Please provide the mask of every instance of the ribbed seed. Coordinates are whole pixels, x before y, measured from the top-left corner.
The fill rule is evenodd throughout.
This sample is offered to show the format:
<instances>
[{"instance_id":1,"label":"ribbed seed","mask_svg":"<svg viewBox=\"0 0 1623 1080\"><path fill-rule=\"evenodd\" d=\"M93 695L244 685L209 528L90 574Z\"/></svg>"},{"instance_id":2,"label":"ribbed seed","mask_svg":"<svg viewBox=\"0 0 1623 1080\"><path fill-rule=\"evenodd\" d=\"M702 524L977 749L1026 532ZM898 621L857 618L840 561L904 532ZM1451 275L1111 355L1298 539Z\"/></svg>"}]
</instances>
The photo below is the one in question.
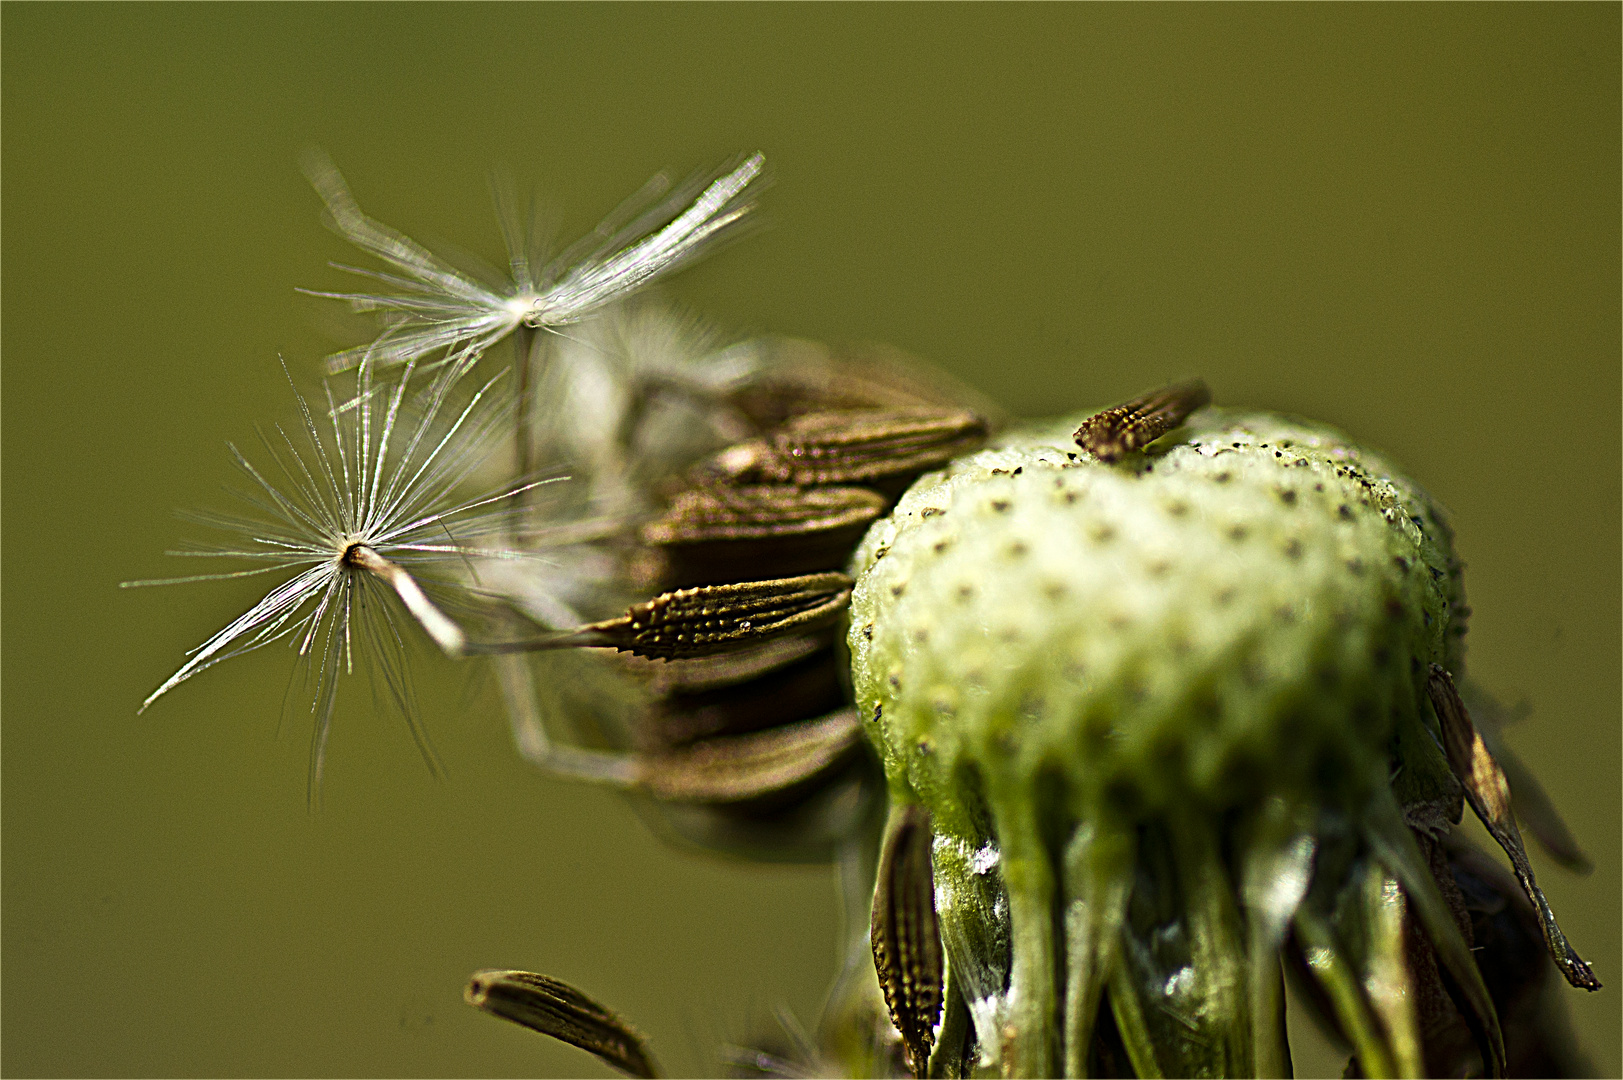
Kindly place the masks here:
<instances>
[{"instance_id":1,"label":"ribbed seed","mask_svg":"<svg viewBox=\"0 0 1623 1080\"><path fill-rule=\"evenodd\" d=\"M1479 819L1510 858L1516 877L1539 916L1548 952L1569 983L1594 992L1602 985L1565 938L1541 889L1537 886L1512 812L1510 788L1499 766L1476 730L1448 672L1436 663L1429 667L1427 691L1442 728L1444 748L1451 768L1465 789L1466 797Z\"/></svg>"},{"instance_id":2,"label":"ribbed seed","mask_svg":"<svg viewBox=\"0 0 1623 1080\"><path fill-rule=\"evenodd\" d=\"M1114 462L1127 453L1139 449L1179 426L1193 411L1211 403L1210 391L1202 380L1196 379L1163 387L1102 411L1084 421L1074 433L1075 441L1103 462Z\"/></svg>"},{"instance_id":3,"label":"ribbed seed","mask_svg":"<svg viewBox=\"0 0 1623 1080\"><path fill-rule=\"evenodd\" d=\"M464 999L476 1008L585 1050L627 1075L644 1079L660 1075L640 1037L619 1017L569 985L544 975L514 970L485 970L474 973L465 990Z\"/></svg>"},{"instance_id":4,"label":"ribbed seed","mask_svg":"<svg viewBox=\"0 0 1623 1080\"><path fill-rule=\"evenodd\" d=\"M742 735L722 736L694 742L685 748L641 758L639 784L656 797L671 801L701 803L737 803L779 793L809 781L840 762L858 748L862 728L854 710L844 709L821 718Z\"/></svg>"},{"instance_id":5,"label":"ribbed seed","mask_svg":"<svg viewBox=\"0 0 1623 1080\"><path fill-rule=\"evenodd\" d=\"M873 491L857 487L800 488L791 486L717 486L694 488L677 496L663 515L643 527L642 540L663 550L668 564L667 579L674 583L687 585L736 581L740 566L748 566L752 573L786 576L842 567L867 527L884 512L887 500Z\"/></svg>"},{"instance_id":6,"label":"ribbed seed","mask_svg":"<svg viewBox=\"0 0 1623 1080\"><path fill-rule=\"evenodd\" d=\"M818 652L786 665L775 667L756 678L708 689L671 691L650 708L638 730L643 746L675 747L703 738L749 732L820 716L840 707L845 702L837 651L830 644Z\"/></svg>"},{"instance_id":7,"label":"ribbed seed","mask_svg":"<svg viewBox=\"0 0 1623 1080\"><path fill-rule=\"evenodd\" d=\"M756 646L711 656L677 660L652 660L631 656L624 657L624 662L644 679L650 692L656 695L701 694L736 686L797 662L831 646L835 636L831 630L801 636L778 638Z\"/></svg>"},{"instance_id":8,"label":"ribbed seed","mask_svg":"<svg viewBox=\"0 0 1623 1080\"><path fill-rule=\"evenodd\" d=\"M731 399L761 430L777 427L795 415L828 410L983 407L989 415L996 408L988 401L983 403L976 392L894 348L866 343L834 350L818 343L777 338L772 344L770 359L760 378L753 379Z\"/></svg>"},{"instance_id":9,"label":"ribbed seed","mask_svg":"<svg viewBox=\"0 0 1623 1080\"><path fill-rule=\"evenodd\" d=\"M849 603L853 581L843 573L824 573L777 579L674 590L632 607L624 617L588 625L553 644L584 646L609 646L648 657L672 659L701 656L747 647L790 633L802 633L833 624Z\"/></svg>"},{"instance_id":10,"label":"ribbed seed","mask_svg":"<svg viewBox=\"0 0 1623 1080\"><path fill-rule=\"evenodd\" d=\"M867 484L889 489L980 445L987 435L987 425L981 417L963 410L910 409L906 410L859 410L813 413L795 417L767 438L733 446L713 459L704 474L732 484L787 484L804 485Z\"/></svg>"},{"instance_id":11,"label":"ribbed seed","mask_svg":"<svg viewBox=\"0 0 1623 1080\"><path fill-rule=\"evenodd\" d=\"M871 939L876 969L893 1022L901 1036L908 1064L915 1077L924 1077L942 1004L943 971L942 948L934 901L930 816L926 809L916 805L903 808L884 846L878 871L871 926Z\"/></svg>"}]
</instances>

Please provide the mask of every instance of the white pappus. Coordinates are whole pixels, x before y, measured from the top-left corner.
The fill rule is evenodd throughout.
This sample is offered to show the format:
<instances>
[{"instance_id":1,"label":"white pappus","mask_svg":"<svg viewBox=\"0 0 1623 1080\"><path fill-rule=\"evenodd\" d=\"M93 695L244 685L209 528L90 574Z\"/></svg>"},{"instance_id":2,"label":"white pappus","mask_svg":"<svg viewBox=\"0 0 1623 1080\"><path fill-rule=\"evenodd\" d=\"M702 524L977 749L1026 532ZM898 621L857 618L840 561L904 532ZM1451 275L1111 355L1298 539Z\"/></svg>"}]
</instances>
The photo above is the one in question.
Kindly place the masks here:
<instances>
[{"instance_id":1,"label":"white pappus","mask_svg":"<svg viewBox=\"0 0 1623 1080\"><path fill-rule=\"evenodd\" d=\"M247 515L189 513L182 516L233 535L231 541L170 554L261 563L250 569L123 583L127 587L279 574L283 579L251 607L192 651L190 659L143 701L142 710L183 681L222 661L286 638L305 662L313 690L312 792L319 786L324 749L336 698L336 675L353 671L356 651L376 667L432 769L437 765L419 722L405 662L406 636L397 613L402 608L445 653L458 656L467 644L463 629L425 592L425 583L446 598L475 603L478 593L442 574L425 578L450 564L472 568L472 559L519 559L531 553L511 545L522 492L551 481L523 480L471 497L460 494L470 474L509 437L512 402L494 386L501 374L470 395L453 401L454 372L442 373L414 403L404 402L411 371L392 387L373 389L371 360L360 365L352 407L337 407L331 387L326 389L330 434L324 434L304 396L295 388L302 430L297 438L280 424L261 434L270 468L261 468L228 443L236 464L253 482L251 490L234 492L255 510Z\"/></svg>"},{"instance_id":2,"label":"white pappus","mask_svg":"<svg viewBox=\"0 0 1623 1080\"><path fill-rule=\"evenodd\" d=\"M349 369L368 355L380 366L416 361L443 350L443 360L461 372L487 349L522 326L534 329L559 327L587 317L674 270L731 233L753 208L753 188L765 165L759 152L714 174L696 176L672 191L664 173L655 176L591 233L539 267L511 214L503 214L511 278L496 285L482 284L407 237L363 214L332 162L316 151L306 155L305 171L325 203L334 229L351 242L389 265L390 272L343 266L339 268L382 281L397 291L384 293L309 292L349 302L355 310L380 313L390 325L373 344L339 352L328 358L332 370Z\"/></svg>"}]
</instances>

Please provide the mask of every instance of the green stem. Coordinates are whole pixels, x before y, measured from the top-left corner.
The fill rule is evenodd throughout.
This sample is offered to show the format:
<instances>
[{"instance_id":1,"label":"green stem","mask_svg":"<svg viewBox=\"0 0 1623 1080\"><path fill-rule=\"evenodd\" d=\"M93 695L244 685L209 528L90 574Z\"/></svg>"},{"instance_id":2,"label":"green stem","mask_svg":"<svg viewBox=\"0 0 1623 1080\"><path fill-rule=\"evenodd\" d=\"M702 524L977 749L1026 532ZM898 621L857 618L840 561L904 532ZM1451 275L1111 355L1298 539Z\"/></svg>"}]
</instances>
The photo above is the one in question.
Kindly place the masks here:
<instances>
[{"instance_id":1,"label":"green stem","mask_svg":"<svg viewBox=\"0 0 1623 1080\"><path fill-rule=\"evenodd\" d=\"M1135 840L1134 832L1105 823L1097 812L1090 812L1074 833L1064 852L1066 963L1066 990L1063 1045L1066 1076L1086 1077L1092 1037L1106 983L1114 969L1129 889L1132 881Z\"/></svg>"},{"instance_id":2,"label":"green stem","mask_svg":"<svg viewBox=\"0 0 1623 1080\"><path fill-rule=\"evenodd\" d=\"M1159 1080L1165 1076L1155 1051L1155 1040L1145 1019L1141 1002L1134 985L1133 976L1126 965L1117 963L1109 978L1109 998L1116 1023L1135 1074L1145 1080Z\"/></svg>"},{"instance_id":3,"label":"green stem","mask_svg":"<svg viewBox=\"0 0 1623 1080\"><path fill-rule=\"evenodd\" d=\"M1253 1059L1258 1077L1291 1077L1293 1072L1286 1027L1280 950L1292 917L1301 904L1311 879L1315 849L1310 812L1277 798L1268 800L1258 812L1245 845L1241 868L1247 937L1247 975L1250 997Z\"/></svg>"},{"instance_id":4,"label":"green stem","mask_svg":"<svg viewBox=\"0 0 1623 1080\"><path fill-rule=\"evenodd\" d=\"M1199 988L1201 1026L1209 1031L1217 1076L1255 1076L1244 939L1239 911L1222 858L1219 835L1211 821L1191 817L1170 829L1179 882L1185 900L1191 959Z\"/></svg>"},{"instance_id":5,"label":"green stem","mask_svg":"<svg viewBox=\"0 0 1623 1080\"><path fill-rule=\"evenodd\" d=\"M1454 980L1469 1008L1468 1020L1478 1037L1491 1076L1503 1076L1506 1062L1503 1038L1497 1014L1479 970L1462 934L1394 800L1383 788L1363 820L1364 838L1387 871L1399 882L1444 969Z\"/></svg>"},{"instance_id":6,"label":"green stem","mask_svg":"<svg viewBox=\"0 0 1623 1080\"><path fill-rule=\"evenodd\" d=\"M1303 906L1296 914L1294 922L1302 943L1309 968L1328 996L1333 1011L1352 1044L1364 1075L1375 1080L1399 1075L1384 1034L1374 1013L1364 996L1359 980L1330 929L1317 914Z\"/></svg>"},{"instance_id":7,"label":"green stem","mask_svg":"<svg viewBox=\"0 0 1623 1080\"><path fill-rule=\"evenodd\" d=\"M1260 1078L1289 1078L1294 1076L1287 1031L1282 969L1277 946L1271 948L1252 945L1249 972L1251 1017L1253 1026L1252 1051L1256 1067L1255 1075Z\"/></svg>"},{"instance_id":8,"label":"green stem","mask_svg":"<svg viewBox=\"0 0 1623 1080\"><path fill-rule=\"evenodd\" d=\"M1398 882L1373 864L1366 864L1356 886L1358 915L1363 925L1367 955L1363 961L1363 983L1371 1005L1385 1027L1398 1076L1422 1076L1425 1069L1421 1040L1415 1008L1415 990L1407 963L1403 929L1405 904Z\"/></svg>"},{"instance_id":9,"label":"green stem","mask_svg":"<svg viewBox=\"0 0 1623 1080\"><path fill-rule=\"evenodd\" d=\"M516 409L514 428L515 482L520 483L528 482L533 469L533 451L531 431L531 408L533 359L532 354L537 334L533 328L520 324L513 333ZM526 495L522 493L514 496L517 508L521 507Z\"/></svg>"},{"instance_id":10,"label":"green stem","mask_svg":"<svg viewBox=\"0 0 1623 1080\"><path fill-rule=\"evenodd\" d=\"M966 1041L970 1031L969 1015L961 984L963 980L949 961L946 974L943 997L943 1016L935 1049L928 1065L927 1076L933 1080L952 1080L966 1076L969 1071L966 1067Z\"/></svg>"},{"instance_id":11,"label":"green stem","mask_svg":"<svg viewBox=\"0 0 1623 1080\"><path fill-rule=\"evenodd\" d=\"M1055 958L1055 884L1053 870L1042 838L1036 811L1029 794L1005 790L1006 799L992 799L1002 857L1003 880L1008 893L1013 955L1009 987L1007 1023L1002 1033L1001 1060L1005 1077L1048 1077L1054 1074L1056 1008L1054 978Z\"/></svg>"}]
</instances>

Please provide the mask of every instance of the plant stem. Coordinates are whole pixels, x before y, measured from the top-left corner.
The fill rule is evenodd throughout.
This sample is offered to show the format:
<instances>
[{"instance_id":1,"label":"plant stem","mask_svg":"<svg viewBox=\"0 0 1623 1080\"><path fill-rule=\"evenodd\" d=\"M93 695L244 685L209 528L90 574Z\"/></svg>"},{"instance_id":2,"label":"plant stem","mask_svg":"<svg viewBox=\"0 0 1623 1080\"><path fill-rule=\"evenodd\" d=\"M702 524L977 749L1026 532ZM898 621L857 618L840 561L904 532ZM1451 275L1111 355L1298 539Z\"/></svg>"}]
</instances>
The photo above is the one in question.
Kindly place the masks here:
<instances>
[{"instance_id":1,"label":"plant stem","mask_svg":"<svg viewBox=\"0 0 1623 1080\"><path fill-rule=\"evenodd\" d=\"M460 656L466 646L466 638L462 630L431 601L411 575L401 567L364 544L356 544L345 553L344 558L354 566L373 574L393 589L409 612L446 654L453 657Z\"/></svg>"},{"instance_id":2,"label":"plant stem","mask_svg":"<svg viewBox=\"0 0 1623 1080\"><path fill-rule=\"evenodd\" d=\"M521 323L513 332L514 356L513 364L516 376L516 413L514 427L515 483L523 483L527 481L532 471L531 402L532 390L533 354L538 331ZM521 507L526 495L520 491L514 495L516 509Z\"/></svg>"}]
</instances>

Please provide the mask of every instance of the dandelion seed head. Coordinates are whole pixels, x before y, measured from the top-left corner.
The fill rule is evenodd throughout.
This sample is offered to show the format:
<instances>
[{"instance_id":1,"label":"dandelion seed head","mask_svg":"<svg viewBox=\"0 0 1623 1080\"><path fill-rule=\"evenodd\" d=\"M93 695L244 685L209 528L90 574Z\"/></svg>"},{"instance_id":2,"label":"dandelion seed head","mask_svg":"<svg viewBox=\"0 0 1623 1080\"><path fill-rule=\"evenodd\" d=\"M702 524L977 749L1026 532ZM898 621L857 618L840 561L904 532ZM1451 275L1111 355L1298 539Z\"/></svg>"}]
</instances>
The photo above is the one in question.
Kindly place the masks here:
<instances>
[{"instance_id":1,"label":"dandelion seed head","mask_svg":"<svg viewBox=\"0 0 1623 1080\"><path fill-rule=\"evenodd\" d=\"M342 405L328 385L324 416L294 387L299 420L260 432L263 455L258 463L232 445L233 462L252 483L237 493L250 513L188 515L220 532L225 540L174 554L249 563L246 569L124 584L136 586L267 575L281 578L262 598L197 647L183 665L144 701L142 711L181 683L217 663L283 640L306 662L317 729L312 749L312 784L318 784L323 748L335 701L335 675L353 671L358 651L404 714L431 767L434 761L419 721L405 658L410 635L400 616L406 615L444 652L456 656L466 644L465 631L444 609L477 607L480 601L463 576L476 559L523 558L532 553L513 544L523 510L515 496L549 481L522 480L469 496L466 480L509 437L512 405L497 376L469 395L454 391L455 372L446 371L409 402L410 360L403 378L389 387L375 387L369 360L357 372L353 396Z\"/></svg>"}]
</instances>

